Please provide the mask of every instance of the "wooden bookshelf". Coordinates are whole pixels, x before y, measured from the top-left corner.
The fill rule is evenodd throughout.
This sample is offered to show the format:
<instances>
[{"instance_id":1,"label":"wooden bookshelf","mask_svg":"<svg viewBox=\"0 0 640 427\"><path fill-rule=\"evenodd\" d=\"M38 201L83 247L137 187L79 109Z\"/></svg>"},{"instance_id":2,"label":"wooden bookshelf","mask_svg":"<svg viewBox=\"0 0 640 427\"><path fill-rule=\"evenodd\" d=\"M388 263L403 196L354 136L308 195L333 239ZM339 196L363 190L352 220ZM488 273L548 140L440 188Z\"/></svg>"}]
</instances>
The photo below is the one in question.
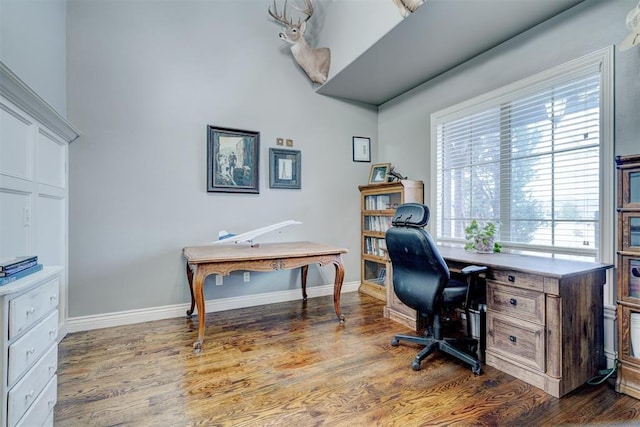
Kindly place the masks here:
<instances>
[{"instance_id":1,"label":"wooden bookshelf","mask_svg":"<svg viewBox=\"0 0 640 427\"><path fill-rule=\"evenodd\" d=\"M387 265L388 259L385 242L385 232L391 225L391 221L397 207L403 203L414 202L422 203L424 186L422 181L410 180L402 180L389 183L373 184L359 186L361 197L361 280L360 291L386 302Z\"/></svg>"}]
</instances>

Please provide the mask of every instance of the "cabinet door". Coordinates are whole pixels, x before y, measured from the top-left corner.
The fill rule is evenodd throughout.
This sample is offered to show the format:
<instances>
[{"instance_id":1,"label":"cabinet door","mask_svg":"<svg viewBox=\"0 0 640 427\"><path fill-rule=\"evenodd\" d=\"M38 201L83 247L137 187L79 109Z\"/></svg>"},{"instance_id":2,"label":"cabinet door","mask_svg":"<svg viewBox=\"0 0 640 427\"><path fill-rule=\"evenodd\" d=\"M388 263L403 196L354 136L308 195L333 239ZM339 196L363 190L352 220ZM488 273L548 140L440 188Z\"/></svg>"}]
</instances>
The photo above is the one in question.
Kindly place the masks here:
<instances>
[{"instance_id":1,"label":"cabinet door","mask_svg":"<svg viewBox=\"0 0 640 427\"><path fill-rule=\"evenodd\" d=\"M622 256L620 259L622 260L619 273L618 290L618 299L636 304L640 304L640 254L637 256Z\"/></svg>"},{"instance_id":2,"label":"cabinet door","mask_svg":"<svg viewBox=\"0 0 640 427\"><path fill-rule=\"evenodd\" d=\"M618 336L619 340L619 353L618 358L625 362L630 362L636 365L640 366L640 311L637 307L624 305L619 305L619 310L618 315L620 319L619 324Z\"/></svg>"},{"instance_id":3,"label":"cabinet door","mask_svg":"<svg viewBox=\"0 0 640 427\"><path fill-rule=\"evenodd\" d=\"M640 212L623 212L622 215L621 245L623 251L631 251L640 252Z\"/></svg>"},{"instance_id":4,"label":"cabinet door","mask_svg":"<svg viewBox=\"0 0 640 427\"><path fill-rule=\"evenodd\" d=\"M0 258L10 258L19 255L31 255L31 195L27 193L16 192L0 188L0 206L2 206L2 211L0 215L0 234L2 237L0 240Z\"/></svg>"},{"instance_id":5,"label":"cabinet door","mask_svg":"<svg viewBox=\"0 0 640 427\"><path fill-rule=\"evenodd\" d=\"M620 203L622 208L640 208L640 167L635 167L621 170L622 182L620 183L621 197Z\"/></svg>"}]
</instances>

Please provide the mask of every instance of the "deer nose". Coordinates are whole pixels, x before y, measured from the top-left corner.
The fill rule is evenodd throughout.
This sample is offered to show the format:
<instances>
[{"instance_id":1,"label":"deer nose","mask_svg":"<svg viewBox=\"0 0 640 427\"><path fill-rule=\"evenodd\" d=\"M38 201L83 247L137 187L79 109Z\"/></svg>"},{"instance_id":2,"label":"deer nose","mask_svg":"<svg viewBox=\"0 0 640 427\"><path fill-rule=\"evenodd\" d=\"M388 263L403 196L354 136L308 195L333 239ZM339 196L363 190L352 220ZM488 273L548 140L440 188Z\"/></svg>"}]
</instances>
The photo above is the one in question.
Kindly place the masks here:
<instances>
[{"instance_id":1,"label":"deer nose","mask_svg":"<svg viewBox=\"0 0 640 427\"><path fill-rule=\"evenodd\" d=\"M280 34L279 32L279 38L284 39L282 40L286 39L286 38L285 34L281 32Z\"/></svg>"}]
</instances>

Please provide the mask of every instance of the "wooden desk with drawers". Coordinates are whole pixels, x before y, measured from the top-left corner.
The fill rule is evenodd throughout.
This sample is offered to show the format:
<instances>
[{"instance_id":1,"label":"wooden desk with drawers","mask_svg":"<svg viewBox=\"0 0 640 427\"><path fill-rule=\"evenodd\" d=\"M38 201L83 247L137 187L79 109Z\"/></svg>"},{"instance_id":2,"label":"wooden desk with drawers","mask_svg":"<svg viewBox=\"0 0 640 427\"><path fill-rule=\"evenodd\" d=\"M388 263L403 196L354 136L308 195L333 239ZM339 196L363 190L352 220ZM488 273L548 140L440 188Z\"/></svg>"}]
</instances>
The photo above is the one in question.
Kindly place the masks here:
<instances>
[{"instance_id":1,"label":"wooden desk with drawers","mask_svg":"<svg viewBox=\"0 0 640 427\"><path fill-rule=\"evenodd\" d=\"M580 386L606 365L603 344L603 286L606 280L605 271L613 265L509 254L476 254L465 251L461 248L438 246L451 271L473 264L489 266L486 276L487 291L486 342L486 364L508 373L556 397L560 397ZM385 311L394 310L388 306Z\"/></svg>"}]
</instances>

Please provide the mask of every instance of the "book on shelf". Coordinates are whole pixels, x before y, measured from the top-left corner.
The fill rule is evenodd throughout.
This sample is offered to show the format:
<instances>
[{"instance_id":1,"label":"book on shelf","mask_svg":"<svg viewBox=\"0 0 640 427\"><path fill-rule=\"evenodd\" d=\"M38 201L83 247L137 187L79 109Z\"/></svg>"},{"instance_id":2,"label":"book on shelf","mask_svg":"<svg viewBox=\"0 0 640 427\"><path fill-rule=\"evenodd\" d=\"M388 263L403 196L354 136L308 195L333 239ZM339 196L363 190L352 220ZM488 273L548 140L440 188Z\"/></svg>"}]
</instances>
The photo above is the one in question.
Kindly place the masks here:
<instances>
[{"instance_id":1,"label":"book on shelf","mask_svg":"<svg viewBox=\"0 0 640 427\"><path fill-rule=\"evenodd\" d=\"M37 261L38 256L19 256L10 258L0 259L0 272L4 272L8 270L14 269L34 261L38 262Z\"/></svg>"},{"instance_id":2,"label":"book on shelf","mask_svg":"<svg viewBox=\"0 0 640 427\"><path fill-rule=\"evenodd\" d=\"M32 266L22 270L9 276L4 277L0 277L0 286L10 283L22 278L26 277L43 269L43 264L36 264Z\"/></svg>"}]
</instances>

